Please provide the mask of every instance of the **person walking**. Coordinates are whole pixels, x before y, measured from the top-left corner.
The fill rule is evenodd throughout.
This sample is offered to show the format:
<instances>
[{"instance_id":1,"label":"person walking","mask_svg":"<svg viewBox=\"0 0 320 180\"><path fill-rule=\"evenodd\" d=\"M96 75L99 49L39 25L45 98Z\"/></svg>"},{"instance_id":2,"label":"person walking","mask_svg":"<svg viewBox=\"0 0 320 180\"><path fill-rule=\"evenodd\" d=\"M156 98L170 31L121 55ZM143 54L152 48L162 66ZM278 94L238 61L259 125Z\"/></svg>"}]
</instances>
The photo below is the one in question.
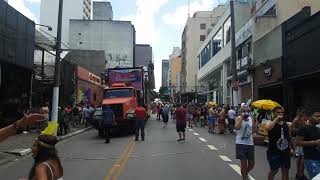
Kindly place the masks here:
<instances>
[{"instance_id":1,"label":"person walking","mask_svg":"<svg viewBox=\"0 0 320 180\"><path fill-rule=\"evenodd\" d=\"M110 143L110 131L112 127L113 122L115 122L115 116L114 112L109 105L104 105L106 106L103 106L102 110L103 126L103 131L105 135L106 138L105 143Z\"/></svg>"},{"instance_id":2,"label":"person walking","mask_svg":"<svg viewBox=\"0 0 320 180\"><path fill-rule=\"evenodd\" d=\"M281 167L282 176L282 180L289 180L289 171L291 163L290 154L290 146L293 147L291 135L288 124L285 122L284 115L284 109L281 107L277 107L273 110L276 115L273 120L269 120L266 124L266 130L268 131L269 145L268 143L267 158L270 166L270 170L268 174L268 180L273 180L279 169Z\"/></svg>"},{"instance_id":3,"label":"person walking","mask_svg":"<svg viewBox=\"0 0 320 180\"><path fill-rule=\"evenodd\" d=\"M309 123L300 129L297 134L296 140L296 144L303 147L304 155L304 165L308 174L309 178L312 179L316 176L320 174L320 130L317 126L320 122L320 112L315 112L312 117L308 120Z\"/></svg>"},{"instance_id":4,"label":"person walking","mask_svg":"<svg viewBox=\"0 0 320 180\"><path fill-rule=\"evenodd\" d=\"M147 118L147 114L145 108L143 107L137 107L134 112L135 122L135 141L138 141L139 135L139 129L141 132L141 138L143 142L145 139L145 131L144 133L145 123Z\"/></svg>"},{"instance_id":5,"label":"person walking","mask_svg":"<svg viewBox=\"0 0 320 180\"><path fill-rule=\"evenodd\" d=\"M241 115L236 118L235 123L235 129L238 130L236 138L236 158L240 160L241 173L242 177L243 180L249 180L249 173L254 167L255 162L254 159L254 149L253 132L255 131L256 127L256 123L252 117L250 115L250 107L248 106L243 106L242 108Z\"/></svg>"},{"instance_id":6,"label":"person walking","mask_svg":"<svg viewBox=\"0 0 320 180\"><path fill-rule=\"evenodd\" d=\"M185 132L187 117L187 112L185 108L186 107L180 106L182 105L177 105L177 107L175 111L176 121L176 128L179 138L177 141L179 142L181 141L185 141Z\"/></svg>"},{"instance_id":7,"label":"person walking","mask_svg":"<svg viewBox=\"0 0 320 180\"><path fill-rule=\"evenodd\" d=\"M209 133L215 134L213 133L215 133L214 129L215 123L215 111L213 106L210 106L208 112L208 121Z\"/></svg>"},{"instance_id":8,"label":"person walking","mask_svg":"<svg viewBox=\"0 0 320 180\"><path fill-rule=\"evenodd\" d=\"M85 106L85 107L83 111L85 122L85 127L87 127L90 120L91 111L89 107L89 105Z\"/></svg>"},{"instance_id":9,"label":"person walking","mask_svg":"<svg viewBox=\"0 0 320 180\"><path fill-rule=\"evenodd\" d=\"M162 113L162 117L164 125L163 128L166 128L167 126L167 125L169 118L169 106L170 105L166 104L165 105L163 108Z\"/></svg>"},{"instance_id":10,"label":"person walking","mask_svg":"<svg viewBox=\"0 0 320 180\"><path fill-rule=\"evenodd\" d=\"M58 156L57 151L55 146L58 142L57 138L55 136L47 135L39 135L33 145L32 150L34 161L34 163L29 173L29 180L38 180L43 179L58 180L63 180L63 168L60 160Z\"/></svg>"},{"instance_id":11,"label":"person walking","mask_svg":"<svg viewBox=\"0 0 320 180\"><path fill-rule=\"evenodd\" d=\"M228 112L228 126L229 132L233 134L234 133L233 129L234 130L235 123L236 113L233 106L231 106L230 110Z\"/></svg>"},{"instance_id":12,"label":"person walking","mask_svg":"<svg viewBox=\"0 0 320 180\"><path fill-rule=\"evenodd\" d=\"M300 130L303 126L304 127L307 121L307 116L305 110L301 108L299 108L297 112L297 114L291 126L291 128L292 134L296 135ZM304 174L304 158L303 147L301 146L296 146L296 156L297 154L296 164L297 168L296 179L300 180L307 179Z\"/></svg>"}]
</instances>

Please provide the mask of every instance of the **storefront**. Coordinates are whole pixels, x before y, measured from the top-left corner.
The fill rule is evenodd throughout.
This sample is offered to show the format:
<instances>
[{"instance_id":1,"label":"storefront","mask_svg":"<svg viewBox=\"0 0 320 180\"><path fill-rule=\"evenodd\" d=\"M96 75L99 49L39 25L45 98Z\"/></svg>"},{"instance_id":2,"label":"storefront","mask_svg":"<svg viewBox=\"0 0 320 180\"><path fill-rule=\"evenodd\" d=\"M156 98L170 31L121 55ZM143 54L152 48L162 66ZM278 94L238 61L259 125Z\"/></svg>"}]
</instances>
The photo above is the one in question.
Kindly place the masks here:
<instances>
[{"instance_id":1,"label":"storefront","mask_svg":"<svg viewBox=\"0 0 320 180\"><path fill-rule=\"evenodd\" d=\"M25 110L30 109L31 95L30 97L31 87L31 80L34 58L35 26L34 22L24 16L4 1L0 1L0 30L1 28L0 35L0 126L10 123L14 120Z\"/></svg>"},{"instance_id":2,"label":"storefront","mask_svg":"<svg viewBox=\"0 0 320 180\"><path fill-rule=\"evenodd\" d=\"M82 103L88 105L97 105L101 104L103 97L103 87L101 82L101 78L98 76L79 66L77 66L77 90L76 99L77 103Z\"/></svg>"},{"instance_id":3,"label":"storefront","mask_svg":"<svg viewBox=\"0 0 320 180\"><path fill-rule=\"evenodd\" d=\"M263 99L270 99L277 102L281 104L283 104L283 98L282 77L282 63L281 58L277 58L277 59L266 61L266 62L259 65L255 68L254 79L254 100Z\"/></svg>"},{"instance_id":4,"label":"storefront","mask_svg":"<svg viewBox=\"0 0 320 180\"><path fill-rule=\"evenodd\" d=\"M319 12L310 17L310 9L306 8L301 11L301 12L294 16L283 24L283 30L285 35L284 54L284 78L285 76L284 90L286 95L285 102L285 106L289 112L289 117L293 118L298 107L306 107L312 110L320 110L320 60L320 48L319 44L320 40L320 12Z\"/></svg>"}]
</instances>

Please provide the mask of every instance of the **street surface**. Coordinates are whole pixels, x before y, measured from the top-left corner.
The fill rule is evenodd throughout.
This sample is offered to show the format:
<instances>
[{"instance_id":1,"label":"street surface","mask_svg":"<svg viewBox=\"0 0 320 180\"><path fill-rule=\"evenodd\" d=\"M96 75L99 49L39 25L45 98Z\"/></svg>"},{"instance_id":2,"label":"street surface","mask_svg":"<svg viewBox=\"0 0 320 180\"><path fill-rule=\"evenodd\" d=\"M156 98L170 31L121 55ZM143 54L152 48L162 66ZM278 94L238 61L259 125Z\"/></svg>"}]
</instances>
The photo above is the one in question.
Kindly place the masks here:
<instances>
[{"instance_id":1,"label":"street surface","mask_svg":"<svg viewBox=\"0 0 320 180\"><path fill-rule=\"evenodd\" d=\"M64 180L106 180L110 179L117 180L161 180L165 179L170 180L191 180L195 179L200 180L215 179L220 180L241 180L239 162L235 157L235 152L234 135L210 135L205 128L199 128L187 129L185 142L177 142L177 134L174 125L170 119L168 128L164 129L159 121L152 117L148 122L145 130L146 134L146 140L136 142L131 135L118 136L111 139L111 144L105 144L104 139L98 138L96 129L91 130L63 141L58 144L59 155L62 161L64 169ZM0 166L0 178L6 180L16 180L22 177L27 177L29 171L34 161L30 155L26 157L2 166ZM255 167L251 173L252 179L260 180L267 179L267 175L269 168L266 158L266 147L256 146L255 151L256 163ZM292 159L290 175L290 179L294 179L295 169L294 159ZM276 179L280 179L279 173Z\"/></svg>"}]
</instances>

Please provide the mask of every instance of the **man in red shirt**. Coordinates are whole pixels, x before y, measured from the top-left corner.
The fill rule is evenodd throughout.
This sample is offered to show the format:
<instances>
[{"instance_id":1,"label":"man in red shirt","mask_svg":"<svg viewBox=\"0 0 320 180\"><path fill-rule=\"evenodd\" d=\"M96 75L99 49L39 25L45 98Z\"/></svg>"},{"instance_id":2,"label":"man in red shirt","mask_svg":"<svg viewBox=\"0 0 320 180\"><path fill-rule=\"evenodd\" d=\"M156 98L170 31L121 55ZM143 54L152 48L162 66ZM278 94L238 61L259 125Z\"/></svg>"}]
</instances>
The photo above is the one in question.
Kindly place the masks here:
<instances>
[{"instance_id":1,"label":"man in red shirt","mask_svg":"<svg viewBox=\"0 0 320 180\"><path fill-rule=\"evenodd\" d=\"M185 136L186 120L187 112L185 108L186 107L184 107L180 105L178 105L178 107L175 112L176 118L176 129L178 133L179 137L178 142L183 141L185 140Z\"/></svg>"},{"instance_id":2,"label":"man in red shirt","mask_svg":"<svg viewBox=\"0 0 320 180\"><path fill-rule=\"evenodd\" d=\"M135 140L138 141L139 135L139 129L141 129L141 137L142 141L144 141L145 133L144 134L145 123L147 116L147 115L146 111L144 107L137 107L134 112L135 122L135 130L136 128L135 136Z\"/></svg>"}]
</instances>

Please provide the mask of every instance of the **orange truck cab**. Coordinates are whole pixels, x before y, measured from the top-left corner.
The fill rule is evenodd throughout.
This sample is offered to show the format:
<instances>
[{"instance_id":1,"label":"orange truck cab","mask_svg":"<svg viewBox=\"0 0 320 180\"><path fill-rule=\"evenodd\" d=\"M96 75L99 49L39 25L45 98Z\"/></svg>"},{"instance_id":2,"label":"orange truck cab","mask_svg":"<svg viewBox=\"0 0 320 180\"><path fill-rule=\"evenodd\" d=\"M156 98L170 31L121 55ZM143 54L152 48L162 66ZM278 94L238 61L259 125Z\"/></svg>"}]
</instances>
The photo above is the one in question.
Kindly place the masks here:
<instances>
[{"instance_id":1,"label":"orange truck cab","mask_svg":"<svg viewBox=\"0 0 320 180\"><path fill-rule=\"evenodd\" d=\"M112 124L112 127L128 127L133 130L133 123L134 111L135 109L138 105L138 93L136 89L130 86L128 86L124 83L115 83L110 86L110 87L105 89L104 91L104 95L103 99L102 106L109 105L113 111L115 115L115 120Z\"/></svg>"}]
</instances>

